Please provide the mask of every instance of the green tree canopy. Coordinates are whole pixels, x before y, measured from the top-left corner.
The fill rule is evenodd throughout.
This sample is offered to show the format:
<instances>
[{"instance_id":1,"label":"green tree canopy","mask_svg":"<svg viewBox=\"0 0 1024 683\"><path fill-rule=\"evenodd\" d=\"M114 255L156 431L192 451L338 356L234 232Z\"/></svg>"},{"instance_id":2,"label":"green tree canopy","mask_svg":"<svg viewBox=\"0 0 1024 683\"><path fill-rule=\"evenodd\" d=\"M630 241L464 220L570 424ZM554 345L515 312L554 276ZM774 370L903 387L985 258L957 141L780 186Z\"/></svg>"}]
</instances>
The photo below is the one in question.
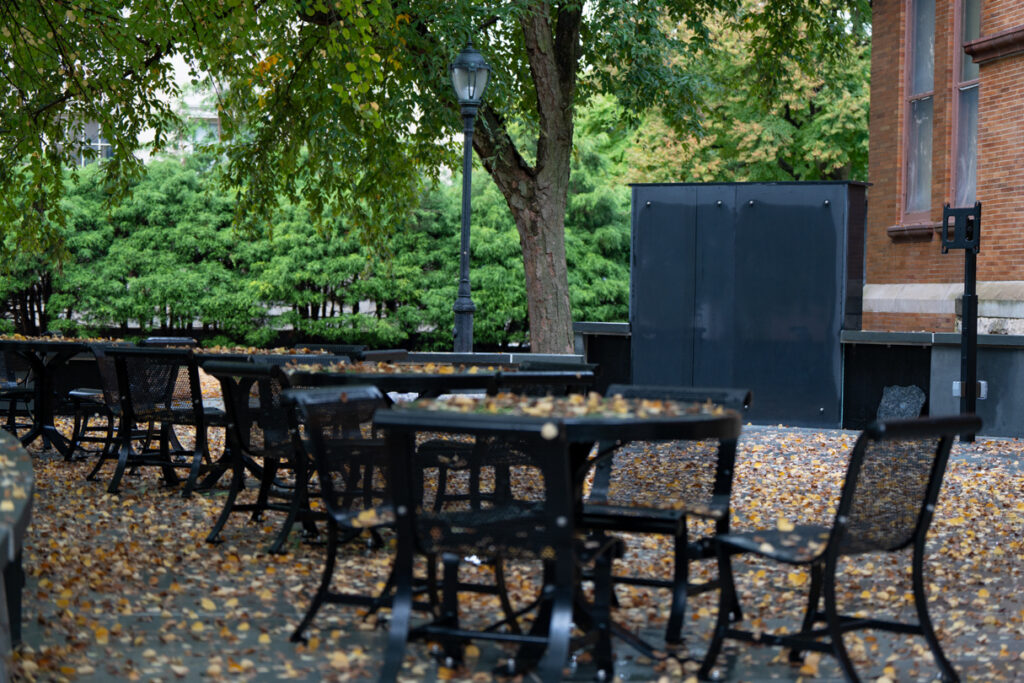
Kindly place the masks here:
<instances>
[{"instance_id":1,"label":"green tree canopy","mask_svg":"<svg viewBox=\"0 0 1024 683\"><path fill-rule=\"evenodd\" d=\"M685 67L685 57L715 52L707 19L729 23L751 36L751 75L760 97L776 92L784 63L814 46L822 60L840 57L868 14L868 0L768 0L752 5L735 0L668 0L656 3L625 0L481 2L477 0L180 0L56 0L46 3L15 0L0 6L0 224L20 247L55 249L61 244L63 169L75 157L84 122L97 121L114 148L103 178L111 198L117 199L141 169L133 154L142 131L152 129L157 147L166 143L179 122L166 98L174 93L168 58L179 53L196 66L196 80L209 76L217 85L224 133L224 179L239 190L235 221L261 229L280 204L301 198L322 226L337 215L369 236L385 235L412 210L424 181L436 177L438 166L459 160L451 134L458 129L458 108L448 83L447 64L470 38L496 70L479 115L474 148L514 216L523 258L532 349L564 352L572 347L569 279L566 264L565 224L576 107L599 91L616 95L627 118L656 106L676 129L698 128L705 79ZM512 136L513 123L524 133Z\"/></svg>"}]
</instances>

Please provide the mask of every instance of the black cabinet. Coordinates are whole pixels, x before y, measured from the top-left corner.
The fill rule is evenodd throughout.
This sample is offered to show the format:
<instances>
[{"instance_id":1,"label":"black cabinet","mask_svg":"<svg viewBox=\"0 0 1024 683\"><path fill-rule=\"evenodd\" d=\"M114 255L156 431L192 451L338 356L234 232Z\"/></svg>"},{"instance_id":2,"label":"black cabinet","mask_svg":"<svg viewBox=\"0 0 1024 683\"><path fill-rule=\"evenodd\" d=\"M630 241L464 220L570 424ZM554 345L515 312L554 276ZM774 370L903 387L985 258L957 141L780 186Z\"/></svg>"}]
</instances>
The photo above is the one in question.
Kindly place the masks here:
<instances>
[{"instance_id":1,"label":"black cabinet","mask_svg":"<svg viewBox=\"0 0 1024 683\"><path fill-rule=\"evenodd\" d=\"M841 329L860 329L866 184L847 182L806 183L668 184L633 185L630 319L632 336L632 378L635 383L710 386L741 386L754 391L750 420L835 428L841 424L842 356L839 339Z\"/></svg>"}]
</instances>

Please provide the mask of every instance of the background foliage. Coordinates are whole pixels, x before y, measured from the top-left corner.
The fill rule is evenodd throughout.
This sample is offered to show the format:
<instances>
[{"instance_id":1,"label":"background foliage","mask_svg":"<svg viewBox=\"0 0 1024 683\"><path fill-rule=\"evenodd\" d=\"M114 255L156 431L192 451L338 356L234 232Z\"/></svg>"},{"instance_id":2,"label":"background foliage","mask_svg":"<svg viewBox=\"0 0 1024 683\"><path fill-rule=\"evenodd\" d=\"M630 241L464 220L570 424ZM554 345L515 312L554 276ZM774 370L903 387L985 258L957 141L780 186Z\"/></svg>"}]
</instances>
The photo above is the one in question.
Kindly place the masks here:
<instances>
[{"instance_id":1,"label":"background foliage","mask_svg":"<svg viewBox=\"0 0 1024 683\"><path fill-rule=\"evenodd\" d=\"M235 219L246 198L219 182L224 159L204 152L150 163L148 173L132 179L128 188L109 185L107 159L63 180L62 220L48 226L67 247L69 257L60 266L31 249L20 248L15 233L6 233L7 273L0 281L0 332L14 329L31 334L52 328L71 334L161 332L197 334L217 343L272 344L282 329L292 329L298 338L426 349L450 349L456 287L461 185L456 177L424 189L403 204L378 208L395 227L368 246L364 231L352 229L371 215L342 213L326 219L304 199L300 187L281 195L265 228L240 231ZM631 123L619 98L594 94L576 118L566 222L566 246L573 319L618 322L628 319L629 257L629 182L866 179L869 41L866 27L860 25L849 60L825 61L813 77L796 67L781 74L784 96L767 103L756 97L757 81L750 78L749 38L729 23L706 22L725 59L698 53L679 55L681 71L701 80L706 91L699 132L679 135L669 123L674 114L659 109ZM489 349L527 341L528 317L519 236L503 196L487 174L476 173L473 186L472 277L476 344Z\"/></svg>"},{"instance_id":2,"label":"background foliage","mask_svg":"<svg viewBox=\"0 0 1024 683\"><path fill-rule=\"evenodd\" d=\"M451 181L425 193L381 248L367 246L342 221L318 230L302 202L283 202L272 218L272 232L257 234L237 231L232 222L236 197L218 184L208 155L194 154L183 159L169 158L152 162L126 198L109 208L101 166L93 163L70 182L62 208L67 219L61 230L71 255L61 268L44 259L24 257L1 282L8 330L17 322L20 331L34 335L48 328L72 335L109 333L124 336L155 331L199 335L214 343L271 344L282 329L293 329L299 338L367 344L375 347L450 348L457 280L461 184ZM628 131L608 127L615 105L609 98L588 109L575 160L567 233L574 315L583 320L626 320L628 312L628 190L619 180ZM478 345L494 348L526 341L527 313L518 235L501 195L483 173L474 175L471 278L476 305L475 334ZM45 287L41 318L14 315Z\"/></svg>"}]
</instances>

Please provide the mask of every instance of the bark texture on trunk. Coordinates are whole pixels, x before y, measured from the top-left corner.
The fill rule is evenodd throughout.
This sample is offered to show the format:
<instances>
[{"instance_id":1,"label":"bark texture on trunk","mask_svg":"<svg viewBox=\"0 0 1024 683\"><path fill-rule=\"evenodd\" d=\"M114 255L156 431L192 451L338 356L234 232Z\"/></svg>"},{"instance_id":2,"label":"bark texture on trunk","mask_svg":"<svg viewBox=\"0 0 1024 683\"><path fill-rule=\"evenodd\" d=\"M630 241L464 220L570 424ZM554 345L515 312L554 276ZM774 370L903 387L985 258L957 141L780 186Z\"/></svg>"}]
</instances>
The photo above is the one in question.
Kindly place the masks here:
<instances>
[{"instance_id":1,"label":"bark texture on trunk","mask_svg":"<svg viewBox=\"0 0 1024 683\"><path fill-rule=\"evenodd\" d=\"M519 21L536 91L539 122L536 165L531 165L523 158L508 135L501 117L486 104L481 111L478 132L474 137L474 147L508 203L518 229L524 264L529 315L531 351L546 353L572 353L573 340L564 233L573 131L573 117L576 75L580 54L581 9L577 7L553 10L548 2L533 2Z\"/></svg>"}]
</instances>

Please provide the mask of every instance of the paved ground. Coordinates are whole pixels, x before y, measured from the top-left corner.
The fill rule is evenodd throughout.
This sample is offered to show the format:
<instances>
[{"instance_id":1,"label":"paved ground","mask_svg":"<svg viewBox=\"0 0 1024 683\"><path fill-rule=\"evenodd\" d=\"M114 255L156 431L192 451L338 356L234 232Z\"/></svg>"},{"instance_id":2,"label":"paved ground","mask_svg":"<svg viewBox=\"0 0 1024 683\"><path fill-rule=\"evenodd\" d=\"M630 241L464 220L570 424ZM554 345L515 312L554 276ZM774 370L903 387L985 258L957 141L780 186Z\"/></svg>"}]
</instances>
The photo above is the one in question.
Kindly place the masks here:
<instances>
[{"instance_id":1,"label":"paved ground","mask_svg":"<svg viewBox=\"0 0 1024 683\"><path fill-rule=\"evenodd\" d=\"M296 646L287 640L318 580L324 549L294 536L288 554L271 556L264 551L274 537L276 517L254 525L237 516L228 523L223 544L212 546L203 542L224 498L221 490L187 500L162 487L152 472L130 477L120 497L104 494L105 483L84 481L90 463L65 463L50 453L38 453L35 518L27 540L24 642L15 659L19 679L48 681L363 680L375 678L386 632L351 609L327 606L320 613L308 647ZM980 437L975 445L957 445L929 544L928 587L934 619L948 655L965 680L1024 680L1024 460L1021 441ZM751 427L745 430L738 462L734 500L736 529L771 526L780 517L801 521L828 518L855 434L847 432ZM806 576L754 563L738 565L737 575L749 622L766 629L797 626ZM936 671L920 639L869 633L847 640L865 680L929 681ZM858 608L913 615L903 595L910 589L906 571L895 561L873 557L844 567L843 600ZM732 648L720 659L723 681L841 680L829 656L800 668L790 666L776 649ZM422 643L408 647L407 680L491 680L490 670L506 656L499 648L482 645L458 672L439 668ZM659 645L667 604L663 593L620 589L616 619ZM336 576L338 584L372 586L385 577L390 555L353 546L348 548ZM688 670L676 660L651 661L617 642L618 676L631 681L687 679ZM712 595L691 599L685 640L695 655L703 652L714 614ZM665 572L664 548L632 538L629 565ZM510 583L518 600L533 595L534 567L513 566ZM585 652L579 654L572 680L592 680L594 671ZM467 608L467 618L490 616L496 606L478 599Z\"/></svg>"}]
</instances>

